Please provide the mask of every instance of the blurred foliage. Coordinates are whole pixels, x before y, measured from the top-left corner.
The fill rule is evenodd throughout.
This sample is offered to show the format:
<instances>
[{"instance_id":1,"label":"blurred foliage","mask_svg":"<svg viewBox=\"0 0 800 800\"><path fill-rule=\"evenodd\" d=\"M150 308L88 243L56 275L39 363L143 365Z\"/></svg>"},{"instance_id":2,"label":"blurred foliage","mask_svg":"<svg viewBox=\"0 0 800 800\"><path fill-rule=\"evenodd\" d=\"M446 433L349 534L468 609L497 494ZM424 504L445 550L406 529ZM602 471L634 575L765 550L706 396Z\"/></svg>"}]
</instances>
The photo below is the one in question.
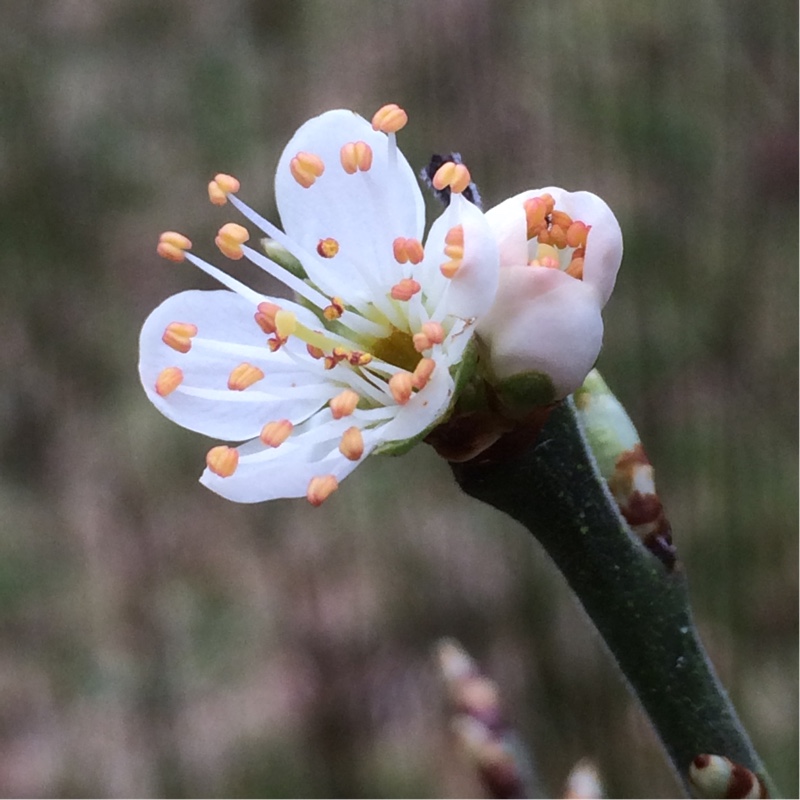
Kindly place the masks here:
<instances>
[{"instance_id":1,"label":"blurred foliage","mask_svg":"<svg viewBox=\"0 0 800 800\"><path fill-rule=\"evenodd\" d=\"M155 258L154 239L166 227L186 231L206 255L222 218L204 199L208 176L228 170L242 179L245 197L276 220L271 181L280 150L301 121L340 105L366 114L392 100L410 111L400 142L411 163L422 166L433 152L461 150L489 205L525 188L553 184L596 191L615 209L623 227L627 255L609 308L601 370L639 426L656 469L707 646L763 757L788 796L797 794L797 5L789 0L581 0L568 4L547 0L327 0L10 0L0 12L0 237L3 242L0 348L0 794L22 796L466 796L480 791L448 736L429 647L442 635L457 636L501 686L513 719L535 754L543 783L556 789L580 756L596 757L611 796L671 796L677 788L647 725L601 645L537 544L504 517L459 495L446 466L425 448L360 469L320 511L298 501L239 508L196 484L207 443L164 420L146 401L136 374L138 328L150 309L175 290L212 286L204 276Z\"/></svg>"}]
</instances>

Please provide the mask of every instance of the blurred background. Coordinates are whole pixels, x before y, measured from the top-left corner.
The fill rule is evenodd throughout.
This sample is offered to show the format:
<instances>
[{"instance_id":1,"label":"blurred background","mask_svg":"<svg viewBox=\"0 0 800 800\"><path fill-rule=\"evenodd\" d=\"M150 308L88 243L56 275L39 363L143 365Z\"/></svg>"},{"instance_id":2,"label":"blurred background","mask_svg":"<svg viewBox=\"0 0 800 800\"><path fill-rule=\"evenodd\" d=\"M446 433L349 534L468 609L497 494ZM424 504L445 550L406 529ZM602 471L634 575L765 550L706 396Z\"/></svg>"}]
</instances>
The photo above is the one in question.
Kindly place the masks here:
<instances>
[{"instance_id":1,"label":"blurred background","mask_svg":"<svg viewBox=\"0 0 800 800\"><path fill-rule=\"evenodd\" d=\"M627 248L615 294L606 310L607 336L599 367L635 419L654 464L706 646L759 750L786 795L798 793L797 302L797 4L792 0L577 0L383 0L11 0L0 11L0 231L3 278L0 308L0 796L481 796L481 789L450 737L430 648L443 635L457 636L501 687L509 716L536 759L543 785L557 794L571 765L585 755L597 759L610 796L671 797L679 790L651 730L563 581L531 535L498 513L460 495L445 464L425 445L400 459L378 458L356 472L320 510L294 500L244 507L225 502L196 483L210 442L167 421L145 399L136 371L138 329L151 308L176 290L213 287L198 271L156 258L155 239L167 227L188 233L199 252L219 262L212 236L231 215L208 204L205 185L217 170L238 175L247 200L276 222L272 179L281 149L302 121L332 107L350 107L368 117L386 101L404 105L411 119L399 142L413 166L422 167L433 152L461 151L489 206L523 189L551 184L597 192L616 210Z\"/></svg>"}]
</instances>

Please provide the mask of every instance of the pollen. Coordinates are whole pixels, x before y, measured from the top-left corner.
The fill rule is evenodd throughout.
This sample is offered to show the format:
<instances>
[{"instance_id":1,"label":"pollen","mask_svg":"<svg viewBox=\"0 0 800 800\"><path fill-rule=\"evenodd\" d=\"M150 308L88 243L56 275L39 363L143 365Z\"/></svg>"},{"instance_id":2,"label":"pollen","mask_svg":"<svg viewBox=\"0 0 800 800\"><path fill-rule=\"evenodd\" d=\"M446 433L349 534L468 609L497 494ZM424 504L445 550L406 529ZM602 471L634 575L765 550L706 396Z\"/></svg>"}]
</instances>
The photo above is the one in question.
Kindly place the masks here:
<instances>
[{"instance_id":1,"label":"pollen","mask_svg":"<svg viewBox=\"0 0 800 800\"><path fill-rule=\"evenodd\" d=\"M393 242L393 254L396 261L401 264L409 262L415 265L421 263L424 257L424 249L421 243L417 239L411 238L397 237Z\"/></svg>"},{"instance_id":2,"label":"pollen","mask_svg":"<svg viewBox=\"0 0 800 800\"><path fill-rule=\"evenodd\" d=\"M360 141L355 142L350 142L343 145L340 151L340 162L345 172L349 174L354 174L359 171L366 172L372 167L373 153L372 149L366 142Z\"/></svg>"},{"instance_id":3,"label":"pollen","mask_svg":"<svg viewBox=\"0 0 800 800\"><path fill-rule=\"evenodd\" d=\"M451 191L457 194L461 193L470 186L471 178L468 168L464 164L456 163L451 161L443 163L434 175L432 182L435 189L440 191L449 187Z\"/></svg>"},{"instance_id":4,"label":"pollen","mask_svg":"<svg viewBox=\"0 0 800 800\"><path fill-rule=\"evenodd\" d=\"M309 483L307 490L307 498L311 505L318 507L334 492L338 489L338 481L334 475L325 475L313 477Z\"/></svg>"},{"instance_id":5,"label":"pollen","mask_svg":"<svg viewBox=\"0 0 800 800\"><path fill-rule=\"evenodd\" d=\"M264 378L264 372L259 368L246 362L243 362L233 369L230 374L228 380L228 389L235 391L242 391Z\"/></svg>"},{"instance_id":6,"label":"pollen","mask_svg":"<svg viewBox=\"0 0 800 800\"><path fill-rule=\"evenodd\" d=\"M400 405L405 405L410 399L412 395L414 386L412 373L403 371L397 373L391 377L388 383L390 391L395 401Z\"/></svg>"},{"instance_id":7,"label":"pollen","mask_svg":"<svg viewBox=\"0 0 800 800\"><path fill-rule=\"evenodd\" d=\"M244 256L241 245L249 240L249 232L242 226L235 223L227 223L220 228L215 239L215 243L223 254L234 260L240 259Z\"/></svg>"},{"instance_id":8,"label":"pollen","mask_svg":"<svg viewBox=\"0 0 800 800\"><path fill-rule=\"evenodd\" d=\"M345 309L344 302L341 298L334 297L330 299L332 303L323 309L323 315L327 320L332 321L340 318L344 313Z\"/></svg>"},{"instance_id":9,"label":"pollen","mask_svg":"<svg viewBox=\"0 0 800 800\"><path fill-rule=\"evenodd\" d=\"M316 248L317 253L322 257L328 259L335 257L339 251L339 244L336 239L329 237L324 239L320 239Z\"/></svg>"},{"instance_id":10,"label":"pollen","mask_svg":"<svg viewBox=\"0 0 800 800\"><path fill-rule=\"evenodd\" d=\"M206 455L206 463L209 470L220 477L225 478L229 477L233 475L238 465L239 457L238 449L223 445L211 448Z\"/></svg>"},{"instance_id":11,"label":"pollen","mask_svg":"<svg viewBox=\"0 0 800 800\"><path fill-rule=\"evenodd\" d=\"M364 443L362 434L359 428L354 426L346 430L342 436L339 446L339 450L348 460L357 461L362 457L364 450Z\"/></svg>"},{"instance_id":12,"label":"pollen","mask_svg":"<svg viewBox=\"0 0 800 800\"><path fill-rule=\"evenodd\" d=\"M178 388L184 380L183 371L177 367L167 367L160 372L155 383L155 391L159 396L166 397Z\"/></svg>"},{"instance_id":13,"label":"pollen","mask_svg":"<svg viewBox=\"0 0 800 800\"><path fill-rule=\"evenodd\" d=\"M168 325L162 337L162 341L174 350L184 354L189 352L192 344L191 339L196 336L198 331L197 326L191 323L173 322Z\"/></svg>"},{"instance_id":14,"label":"pollen","mask_svg":"<svg viewBox=\"0 0 800 800\"><path fill-rule=\"evenodd\" d=\"M421 285L415 280L409 278L405 278L392 287L390 295L394 300L407 301L421 290Z\"/></svg>"},{"instance_id":15,"label":"pollen","mask_svg":"<svg viewBox=\"0 0 800 800\"><path fill-rule=\"evenodd\" d=\"M168 260L179 262L183 261L185 257L184 252L192 247L192 243L186 236L174 231L168 231L160 234L157 250L158 255Z\"/></svg>"},{"instance_id":16,"label":"pollen","mask_svg":"<svg viewBox=\"0 0 800 800\"><path fill-rule=\"evenodd\" d=\"M359 395L354 391L350 389L346 389L330 400L330 407L333 418L338 420L353 413L359 401Z\"/></svg>"},{"instance_id":17,"label":"pollen","mask_svg":"<svg viewBox=\"0 0 800 800\"><path fill-rule=\"evenodd\" d=\"M295 180L304 188L308 188L313 185L317 178L323 174L324 170L324 164L321 158L317 155L301 151L290 161L290 171Z\"/></svg>"},{"instance_id":18,"label":"pollen","mask_svg":"<svg viewBox=\"0 0 800 800\"><path fill-rule=\"evenodd\" d=\"M257 307L257 311L254 316L255 321L264 333L271 335L277 332L275 320L275 316L281 309L279 305L269 302L262 302Z\"/></svg>"},{"instance_id":19,"label":"pollen","mask_svg":"<svg viewBox=\"0 0 800 800\"><path fill-rule=\"evenodd\" d=\"M227 195L230 193L235 193L239 191L240 187L240 182L234 177L230 175L219 173L215 177L208 185L208 192L211 203L217 205L224 205L227 201Z\"/></svg>"},{"instance_id":20,"label":"pollen","mask_svg":"<svg viewBox=\"0 0 800 800\"><path fill-rule=\"evenodd\" d=\"M259 437L262 442L269 447L276 448L284 442L291 435L294 425L287 419L280 420L267 423L262 429Z\"/></svg>"},{"instance_id":21,"label":"pollen","mask_svg":"<svg viewBox=\"0 0 800 800\"><path fill-rule=\"evenodd\" d=\"M396 104L387 104L380 108L374 115L372 119L372 126L375 131L381 131L388 134L395 133L401 129L407 124L408 118L407 113Z\"/></svg>"},{"instance_id":22,"label":"pollen","mask_svg":"<svg viewBox=\"0 0 800 800\"><path fill-rule=\"evenodd\" d=\"M415 389L423 389L430 379L436 367L436 363L433 359L427 358L422 358L418 363L412 375L412 383Z\"/></svg>"}]
</instances>

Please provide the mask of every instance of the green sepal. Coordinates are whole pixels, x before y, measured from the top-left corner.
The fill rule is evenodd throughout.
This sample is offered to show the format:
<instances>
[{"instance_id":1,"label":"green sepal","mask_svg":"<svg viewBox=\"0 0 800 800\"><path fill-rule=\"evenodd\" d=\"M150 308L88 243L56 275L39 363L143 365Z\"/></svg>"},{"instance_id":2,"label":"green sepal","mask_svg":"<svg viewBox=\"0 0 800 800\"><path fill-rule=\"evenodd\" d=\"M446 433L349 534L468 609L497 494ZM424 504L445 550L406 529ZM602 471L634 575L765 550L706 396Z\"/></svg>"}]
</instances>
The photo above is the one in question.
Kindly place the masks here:
<instances>
[{"instance_id":1,"label":"green sepal","mask_svg":"<svg viewBox=\"0 0 800 800\"><path fill-rule=\"evenodd\" d=\"M557 400L555 387L550 377L544 373L532 370L519 373L508 378L495 382L493 388L505 408L512 413L527 413L538 407L547 406Z\"/></svg>"},{"instance_id":2,"label":"green sepal","mask_svg":"<svg viewBox=\"0 0 800 800\"><path fill-rule=\"evenodd\" d=\"M290 272L294 276L303 280L307 280L308 276L301 262L286 249L283 245L272 239L266 237L261 240L262 248L265 254L269 259Z\"/></svg>"}]
</instances>

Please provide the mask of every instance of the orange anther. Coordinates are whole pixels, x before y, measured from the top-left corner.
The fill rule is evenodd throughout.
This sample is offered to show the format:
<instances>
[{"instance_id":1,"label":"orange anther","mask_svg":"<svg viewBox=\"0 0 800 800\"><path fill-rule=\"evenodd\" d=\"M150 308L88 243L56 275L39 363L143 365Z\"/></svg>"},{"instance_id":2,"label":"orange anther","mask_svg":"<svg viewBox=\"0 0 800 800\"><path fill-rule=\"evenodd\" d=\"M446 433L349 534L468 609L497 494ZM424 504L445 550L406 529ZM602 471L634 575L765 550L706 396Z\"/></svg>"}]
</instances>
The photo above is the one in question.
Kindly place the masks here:
<instances>
[{"instance_id":1,"label":"orange anther","mask_svg":"<svg viewBox=\"0 0 800 800\"><path fill-rule=\"evenodd\" d=\"M579 280L583 279L584 258L580 257L578 258L573 258L565 271L569 275Z\"/></svg>"},{"instance_id":2,"label":"orange anther","mask_svg":"<svg viewBox=\"0 0 800 800\"><path fill-rule=\"evenodd\" d=\"M316 250L321 257L329 259L335 257L339 251L339 244L336 239L329 237L324 239L320 239L317 245Z\"/></svg>"},{"instance_id":3,"label":"orange anther","mask_svg":"<svg viewBox=\"0 0 800 800\"><path fill-rule=\"evenodd\" d=\"M242 226L235 223L227 223L219 229L217 237L215 239L215 243L223 254L232 259L237 260L243 257L243 253L241 245L249 239L249 232Z\"/></svg>"},{"instance_id":4,"label":"orange anther","mask_svg":"<svg viewBox=\"0 0 800 800\"><path fill-rule=\"evenodd\" d=\"M459 246L463 248L464 244L464 232L463 225L457 225L449 229L445 237L445 244L452 246Z\"/></svg>"},{"instance_id":5,"label":"orange anther","mask_svg":"<svg viewBox=\"0 0 800 800\"><path fill-rule=\"evenodd\" d=\"M262 428L259 439L266 445L273 448L277 448L281 444L291 435L293 428L293 424L287 419L283 419L268 423Z\"/></svg>"},{"instance_id":6,"label":"orange anther","mask_svg":"<svg viewBox=\"0 0 800 800\"><path fill-rule=\"evenodd\" d=\"M352 414L356 407L359 401L359 395L354 391L350 389L345 389L338 395L331 399L329 404L333 418L338 419Z\"/></svg>"},{"instance_id":7,"label":"orange anther","mask_svg":"<svg viewBox=\"0 0 800 800\"><path fill-rule=\"evenodd\" d=\"M373 157L372 148L365 142L361 141L345 143L340 150L340 161L344 170L349 174L354 174L358 171L367 171L371 168Z\"/></svg>"},{"instance_id":8,"label":"orange anther","mask_svg":"<svg viewBox=\"0 0 800 800\"><path fill-rule=\"evenodd\" d=\"M338 489L338 481L334 475L314 476L309 483L307 491L307 500L314 506L320 506L332 493Z\"/></svg>"},{"instance_id":9,"label":"orange anther","mask_svg":"<svg viewBox=\"0 0 800 800\"><path fill-rule=\"evenodd\" d=\"M222 191L226 193L237 193L240 189L240 183L238 179L230 175L222 173L218 173L215 177L214 180Z\"/></svg>"},{"instance_id":10,"label":"orange anther","mask_svg":"<svg viewBox=\"0 0 800 800\"><path fill-rule=\"evenodd\" d=\"M456 260L451 260L440 265L440 270L444 277L449 279L453 278L460 268L462 263L462 259L454 259Z\"/></svg>"},{"instance_id":11,"label":"orange anther","mask_svg":"<svg viewBox=\"0 0 800 800\"><path fill-rule=\"evenodd\" d=\"M549 234L550 244L557 248L562 249L566 247L567 240L566 239L566 231L560 224L553 224L549 230Z\"/></svg>"},{"instance_id":12,"label":"orange anther","mask_svg":"<svg viewBox=\"0 0 800 800\"><path fill-rule=\"evenodd\" d=\"M254 316L255 321L259 326L263 332L269 335L276 333L275 314L281 310L279 305L269 302L263 302L258 305L257 310Z\"/></svg>"},{"instance_id":13,"label":"orange anther","mask_svg":"<svg viewBox=\"0 0 800 800\"><path fill-rule=\"evenodd\" d=\"M307 351L311 357L317 360L324 356L324 351L320 348L310 344L307 344L306 347Z\"/></svg>"},{"instance_id":14,"label":"orange anther","mask_svg":"<svg viewBox=\"0 0 800 800\"><path fill-rule=\"evenodd\" d=\"M415 280L408 278L404 278L392 287L390 295L393 299L401 301L407 301L421 290L421 285Z\"/></svg>"},{"instance_id":15,"label":"orange anther","mask_svg":"<svg viewBox=\"0 0 800 800\"><path fill-rule=\"evenodd\" d=\"M328 320L335 320L340 318L344 313L345 309L344 302L341 298L333 297L331 300L331 304L323 309L323 316Z\"/></svg>"},{"instance_id":16,"label":"orange anther","mask_svg":"<svg viewBox=\"0 0 800 800\"><path fill-rule=\"evenodd\" d=\"M440 344L444 341L445 335L444 329L440 323L433 321L425 322L421 327L422 331L430 340L433 344Z\"/></svg>"},{"instance_id":17,"label":"orange anther","mask_svg":"<svg viewBox=\"0 0 800 800\"><path fill-rule=\"evenodd\" d=\"M421 358L416 367L412 375L412 383L414 388L421 389L426 385L434 371L436 363L433 359L427 358Z\"/></svg>"},{"instance_id":18,"label":"orange anther","mask_svg":"<svg viewBox=\"0 0 800 800\"><path fill-rule=\"evenodd\" d=\"M227 195L219 186L216 181L213 180L208 183L208 194L210 202L215 205L221 206L227 204Z\"/></svg>"},{"instance_id":19,"label":"orange anther","mask_svg":"<svg viewBox=\"0 0 800 800\"><path fill-rule=\"evenodd\" d=\"M283 338L275 336L267 340L267 345L271 353L279 350L286 342L288 338Z\"/></svg>"},{"instance_id":20,"label":"orange anther","mask_svg":"<svg viewBox=\"0 0 800 800\"><path fill-rule=\"evenodd\" d=\"M374 130L386 133L395 133L401 129L406 125L408 120L407 113L396 104L387 104L380 108L374 115L372 119L372 126Z\"/></svg>"},{"instance_id":21,"label":"orange anther","mask_svg":"<svg viewBox=\"0 0 800 800\"><path fill-rule=\"evenodd\" d=\"M568 246L578 248L585 248L590 228L591 227L580 221L574 221L568 228L566 234L566 241Z\"/></svg>"},{"instance_id":22,"label":"orange anther","mask_svg":"<svg viewBox=\"0 0 800 800\"><path fill-rule=\"evenodd\" d=\"M404 405L408 402L412 395L414 386L412 373L403 371L397 373L390 378L388 385L391 393L395 401L400 405Z\"/></svg>"},{"instance_id":23,"label":"orange anther","mask_svg":"<svg viewBox=\"0 0 800 800\"><path fill-rule=\"evenodd\" d=\"M444 251L445 255L452 259L462 259L464 255L464 249L462 245L453 244L449 244L445 246Z\"/></svg>"},{"instance_id":24,"label":"orange anther","mask_svg":"<svg viewBox=\"0 0 800 800\"><path fill-rule=\"evenodd\" d=\"M351 427L346 430L342 436L339 447L340 452L349 460L353 461L357 461L362 457L364 450L364 443L362 434L359 428L355 427Z\"/></svg>"},{"instance_id":25,"label":"orange anther","mask_svg":"<svg viewBox=\"0 0 800 800\"><path fill-rule=\"evenodd\" d=\"M527 238L530 239L538 235L539 231L543 229L546 224L547 204L545 200L541 197L533 197L525 201L523 205L525 210L527 225Z\"/></svg>"},{"instance_id":26,"label":"orange anther","mask_svg":"<svg viewBox=\"0 0 800 800\"><path fill-rule=\"evenodd\" d=\"M220 445L210 449L207 454L206 459L206 463L210 471L223 478L230 477L235 471L238 465L239 457L238 451L234 448L224 445Z\"/></svg>"},{"instance_id":27,"label":"orange anther","mask_svg":"<svg viewBox=\"0 0 800 800\"><path fill-rule=\"evenodd\" d=\"M155 390L157 394L163 397L167 396L177 389L183 381L183 371L177 367L167 367L160 372L155 383Z\"/></svg>"},{"instance_id":28,"label":"orange anther","mask_svg":"<svg viewBox=\"0 0 800 800\"><path fill-rule=\"evenodd\" d=\"M465 165L452 162L446 162L438 169L433 178L432 182L435 189L442 190L448 186L452 192L457 194L462 192L469 186L471 179L469 171Z\"/></svg>"},{"instance_id":29,"label":"orange anther","mask_svg":"<svg viewBox=\"0 0 800 800\"><path fill-rule=\"evenodd\" d=\"M160 234L157 252L163 258L177 262L184 261L184 251L190 249L192 245L191 241L182 234L172 231L168 231Z\"/></svg>"},{"instance_id":30,"label":"orange anther","mask_svg":"<svg viewBox=\"0 0 800 800\"><path fill-rule=\"evenodd\" d=\"M564 212L559 210L554 210L551 214L551 221L553 225L558 225L566 231L573 223L572 218Z\"/></svg>"},{"instance_id":31,"label":"orange anther","mask_svg":"<svg viewBox=\"0 0 800 800\"><path fill-rule=\"evenodd\" d=\"M304 188L309 188L324 171L324 164L321 158L313 154L300 151L290 162L290 171L295 180Z\"/></svg>"},{"instance_id":32,"label":"orange anther","mask_svg":"<svg viewBox=\"0 0 800 800\"><path fill-rule=\"evenodd\" d=\"M197 335L198 330L196 325L189 323L173 322L168 325L162 337L162 341L170 347L175 350L182 353L187 353L191 348L191 338Z\"/></svg>"},{"instance_id":33,"label":"orange anther","mask_svg":"<svg viewBox=\"0 0 800 800\"><path fill-rule=\"evenodd\" d=\"M261 369L245 362L232 369L228 379L228 389L235 391L242 391L264 378L264 373Z\"/></svg>"},{"instance_id":34,"label":"orange anther","mask_svg":"<svg viewBox=\"0 0 800 800\"><path fill-rule=\"evenodd\" d=\"M347 361L353 366L365 366L373 360L372 354L356 350L353 350L347 356Z\"/></svg>"},{"instance_id":35,"label":"orange anther","mask_svg":"<svg viewBox=\"0 0 800 800\"><path fill-rule=\"evenodd\" d=\"M411 238L397 237L393 242L393 253L396 261L401 264L409 262L415 265L421 263L424 257L424 250L422 245L417 239Z\"/></svg>"}]
</instances>

